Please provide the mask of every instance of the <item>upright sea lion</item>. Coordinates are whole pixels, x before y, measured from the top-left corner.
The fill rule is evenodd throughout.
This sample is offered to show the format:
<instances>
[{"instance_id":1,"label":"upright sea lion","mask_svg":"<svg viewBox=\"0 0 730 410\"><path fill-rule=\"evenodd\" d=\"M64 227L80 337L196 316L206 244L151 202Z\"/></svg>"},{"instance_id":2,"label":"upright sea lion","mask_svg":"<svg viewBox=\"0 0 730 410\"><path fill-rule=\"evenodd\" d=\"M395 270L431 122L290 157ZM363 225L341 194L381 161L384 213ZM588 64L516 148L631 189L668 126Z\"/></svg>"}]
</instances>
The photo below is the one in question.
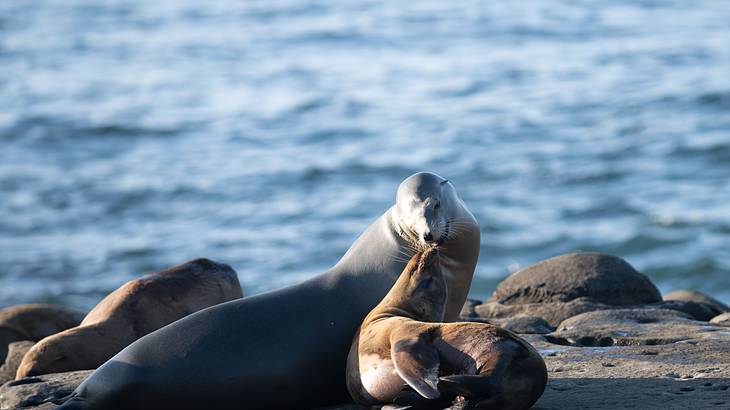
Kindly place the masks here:
<instances>
[{"instance_id":1,"label":"upright sea lion","mask_svg":"<svg viewBox=\"0 0 730 410\"><path fill-rule=\"evenodd\" d=\"M16 373L16 378L20 378L44 374L96 368L137 339L174 321L207 307L243 297L241 287L235 271L228 266L205 259L198 259L158 272L154 272L128 282L108 295L90 311L78 326L44 338L26 353Z\"/></svg>"},{"instance_id":2,"label":"upright sea lion","mask_svg":"<svg viewBox=\"0 0 730 410\"><path fill-rule=\"evenodd\" d=\"M260 408L275 409L312 408L349 400L343 374L352 337L365 316L390 289L411 256L418 249L439 242L449 293L447 297L446 320L455 319L464 303L479 253L479 227L448 180L431 173L418 173L404 180L398 190L396 204L366 229L336 265L329 270L300 284L226 303L200 311L139 339L96 370L74 393L61 409L123 409Z\"/></svg>"},{"instance_id":3,"label":"upright sea lion","mask_svg":"<svg viewBox=\"0 0 730 410\"><path fill-rule=\"evenodd\" d=\"M349 354L346 377L349 392L355 401L366 406L389 403L423 405L426 400L441 399L439 408L446 406L455 399L469 401L470 408L495 408L507 410L527 409L534 404L543 392L547 381L547 372L545 364L538 352L528 343L511 332L489 324L465 322L439 323L444 317L448 285L441 272L437 248L431 248L413 257L394 286L377 307L369 313L355 337Z\"/></svg>"}]
</instances>

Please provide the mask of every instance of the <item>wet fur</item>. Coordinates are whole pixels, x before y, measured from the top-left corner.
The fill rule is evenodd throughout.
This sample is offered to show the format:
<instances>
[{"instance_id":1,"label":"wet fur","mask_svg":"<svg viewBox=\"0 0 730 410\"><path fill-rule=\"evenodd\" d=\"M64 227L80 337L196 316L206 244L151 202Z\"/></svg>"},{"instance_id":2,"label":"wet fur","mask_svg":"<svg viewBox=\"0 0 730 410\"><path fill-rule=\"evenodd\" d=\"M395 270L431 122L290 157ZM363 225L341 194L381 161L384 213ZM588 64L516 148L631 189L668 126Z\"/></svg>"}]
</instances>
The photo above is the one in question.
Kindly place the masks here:
<instances>
[{"instance_id":1,"label":"wet fur","mask_svg":"<svg viewBox=\"0 0 730 410\"><path fill-rule=\"evenodd\" d=\"M543 360L533 347L513 333L492 325L473 322L439 323L443 318L443 307L446 292L442 274L437 262L438 249L429 249L424 252L414 255L391 290L381 302L365 319L353 342L348 359L347 377L349 393L356 402L366 405L384 404L396 401L419 407L430 404L420 395L415 394L411 387L429 393L429 384L413 386L414 378L407 384L400 371L382 372L381 368L398 368L398 361L410 369L419 369L427 379L435 370L440 378L437 386L438 392L430 392L434 404L450 402L456 398L469 401L472 408L527 409L540 397L547 381L547 371ZM371 373L375 367L379 373L378 383L373 383ZM434 284L425 293L422 284L424 280ZM400 358L395 352L399 351L407 353ZM438 358L433 364L433 354Z\"/></svg>"}]
</instances>

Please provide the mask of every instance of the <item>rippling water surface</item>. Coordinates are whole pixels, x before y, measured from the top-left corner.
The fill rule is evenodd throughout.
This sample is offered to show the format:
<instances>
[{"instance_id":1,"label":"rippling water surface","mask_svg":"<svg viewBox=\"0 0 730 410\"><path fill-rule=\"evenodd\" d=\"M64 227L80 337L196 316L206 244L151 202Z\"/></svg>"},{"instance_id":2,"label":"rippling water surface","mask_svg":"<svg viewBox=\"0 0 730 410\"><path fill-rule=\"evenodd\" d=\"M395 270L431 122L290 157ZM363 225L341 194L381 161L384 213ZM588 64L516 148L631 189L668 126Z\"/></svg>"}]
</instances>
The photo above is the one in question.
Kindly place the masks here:
<instances>
[{"instance_id":1,"label":"rippling water surface","mask_svg":"<svg viewBox=\"0 0 730 410\"><path fill-rule=\"evenodd\" d=\"M397 183L415 171L432 170L451 179L481 225L482 245L472 296L483 297L509 272L548 257L578 249L602 251L622 256L653 279L664 292L677 288L697 287L730 303L730 1L593 1L493 2L247 1L189 2L165 1L5 1L0 7L0 306L32 301L57 301L88 308L128 278L203 255L235 267L248 294L296 283L333 265L361 231L393 203Z\"/></svg>"}]
</instances>

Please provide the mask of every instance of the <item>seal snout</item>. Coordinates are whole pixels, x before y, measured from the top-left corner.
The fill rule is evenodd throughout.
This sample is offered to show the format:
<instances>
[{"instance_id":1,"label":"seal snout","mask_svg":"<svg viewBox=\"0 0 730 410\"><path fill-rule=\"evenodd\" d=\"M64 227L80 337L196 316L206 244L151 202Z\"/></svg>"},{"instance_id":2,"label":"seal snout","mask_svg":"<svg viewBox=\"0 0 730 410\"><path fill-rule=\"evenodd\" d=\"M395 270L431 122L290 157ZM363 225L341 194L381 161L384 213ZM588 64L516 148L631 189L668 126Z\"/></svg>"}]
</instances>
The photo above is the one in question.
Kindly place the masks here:
<instances>
[{"instance_id":1,"label":"seal snout","mask_svg":"<svg viewBox=\"0 0 730 410\"><path fill-rule=\"evenodd\" d=\"M419 265L419 269L431 268L437 264L438 260L438 247L430 247L423 251L420 257Z\"/></svg>"}]
</instances>

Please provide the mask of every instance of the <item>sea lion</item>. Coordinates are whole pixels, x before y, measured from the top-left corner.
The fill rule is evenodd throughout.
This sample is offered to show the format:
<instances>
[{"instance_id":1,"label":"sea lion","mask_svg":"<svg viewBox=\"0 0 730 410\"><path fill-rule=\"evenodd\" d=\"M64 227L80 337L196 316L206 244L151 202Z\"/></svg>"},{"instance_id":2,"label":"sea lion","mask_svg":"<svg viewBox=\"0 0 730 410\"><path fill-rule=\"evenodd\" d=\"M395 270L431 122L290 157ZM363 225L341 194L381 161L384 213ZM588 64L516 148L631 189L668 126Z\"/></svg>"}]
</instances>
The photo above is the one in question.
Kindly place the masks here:
<instances>
[{"instance_id":1,"label":"sea lion","mask_svg":"<svg viewBox=\"0 0 730 410\"><path fill-rule=\"evenodd\" d=\"M235 271L227 265L221 264L205 259L197 259L162 271L150 273L128 282L108 295L88 313L79 326L64 331L44 338L25 355L16 373L16 379L44 374L96 368L134 341L151 332L201 309L242 297L242 290Z\"/></svg>"},{"instance_id":2,"label":"sea lion","mask_svg":"<svg viewBox=\"0 0 730 410\"><path fill-rule=\"evenodd\" d=\"M446 323L433 323L443 321L448 286L439 267L438 248L431 248L413 257L394 286L381 302L367 315L354 339L348 358L346 377L349 392L356 402L363 405L373 405L389 403L423 405L426 400L440 399L438 409L443 408L453 401L468 400L470 408L496 408L508 410L526 409L533 405L543 392L547 381L547 372L545 364L538 352L528 343L513 333L490 324L466 322Z\"/></svg>"},{"instance_id":3,"label":"sea lion","mask_svg":"<svg viewBox=\"0 0 730 410\"><path fill-rule=\"evenodd\" d=\"M446 280L450 284L445 319L454 320L465 300L479 253L480 237L478 225L450 182L433 173L418 173L407 178L398 188L396 204L369 226L333 268L300 284L204 309L137 340L99 368L80 385L61 409L124 409L259 408L276 409L311 408L349 401L343 374L352 337L365 316L386 294L416 250L439 241Z\"/></svg>"},{"instance_id":4,"label":"sea lion","mask_svg":"<svg viewBox=\"0 0 730 410\"><path fill-rule=\"evenodd\" d=\"M0 309L0 364L4 363L9 343L17 341L38 341L50 335L78 325L84 317L84 312L60 306L48 304L22 304Z\"/></svg>"}]
</instances>

